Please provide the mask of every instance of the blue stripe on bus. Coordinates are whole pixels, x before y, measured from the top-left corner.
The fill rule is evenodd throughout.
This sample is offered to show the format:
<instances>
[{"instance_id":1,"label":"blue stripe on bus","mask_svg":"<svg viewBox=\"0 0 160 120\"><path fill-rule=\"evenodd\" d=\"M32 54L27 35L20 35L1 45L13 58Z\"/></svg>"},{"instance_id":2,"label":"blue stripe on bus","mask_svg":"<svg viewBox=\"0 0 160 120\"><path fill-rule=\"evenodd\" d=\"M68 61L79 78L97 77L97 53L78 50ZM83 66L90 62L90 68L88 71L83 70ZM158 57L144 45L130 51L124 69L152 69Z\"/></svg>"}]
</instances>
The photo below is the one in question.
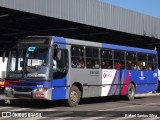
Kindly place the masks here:
<instances>
[{"instance_id":1,"label":"blue stripe on bus","mask_svg":"<svg viewBox=\"0 0 160 120\"><path fill-rule=\"evenodd\" d=\"M37 85L43 85L44 88L46 88L50 89L51 85L50 87L50 82L29 82L27 81L28 82L23 82L20 84L25 84L23 85L30 83L30 84L34 84L35 83L35 85L26 86L28 87L26 88L31 88L33 90L37 88ZM13 86L9 86L14 89L15 88L22 88L22 86L15 85L11 85ZM21 82L16 82L19 83Z\"/></svg>"},{"instance_id":2,"label":"blue stripe on bus","mask_svg":"<svg viewBox=\"0 0 160 120\"><path fill-rule=\"evenodd\" d=\"M52 37L53 42L55 43L59 43L58 48L60 48L65 49L66 47L66 39L62 37Z\"/></svg>"},{"instance_id":3,"label":"blue stripe on bus","mask_svg":"<svg viewBox=\"0 0 160 120\"><path fill-rule=\"evenodd\" d=\"M114 95L116 95L118 89L121 83L121 78L119 78L118 81L118 85L116 85L116 89L115 90Z\"/></svg>"},{"instance_id":4,"label":"blue stripe on bus","mask_svg":"<svg viewBox=\"0 0 160 120\"><path fill-rule=\"evenodd\" d=\"M65 44L66 43L66 39L62 37L57 37L53 36L52 39L53 40L55 41L53 42L60 43L64 43Z\"/></svg>"},{"instance_id":5,"label":"blue stripe on bus","mask_svg":"<svg viewBox=\"0 0 160 120\"><path fill-rule=\"evenodd\" d=\"M157 51L155 50L142 49L140 48L131 47L116 45L108 44L102 43L102 48L105 48L119 50L130 51L137 52L141 52L153 54L157 54Z\"/></svg>"},{"instance_id":6,"label":"blue stripe on bus","mask_svg":"<svg viewBox=\"0 0 160 120\"><path fill-rule=\"evenodd\" d=\"M117 69L113 80L111 84L111 87L109 91L107 96L110 96L112 90L114 86L115 85L113 85L115 81L117 78L117 76L119 72Z\"/></svg>"},{"instance_id":7,"label":"blue stripe on bus","mask_svg":"<svg viewBox=\"0 0 160 120\"><path fill-rule=\"evenodd\" d=\"M51 83L52 87L52 100L55 100L66 99L66 87L67 77L63 77L65 78L57 79L53 79Z\"/></svg>"}]
</instances>

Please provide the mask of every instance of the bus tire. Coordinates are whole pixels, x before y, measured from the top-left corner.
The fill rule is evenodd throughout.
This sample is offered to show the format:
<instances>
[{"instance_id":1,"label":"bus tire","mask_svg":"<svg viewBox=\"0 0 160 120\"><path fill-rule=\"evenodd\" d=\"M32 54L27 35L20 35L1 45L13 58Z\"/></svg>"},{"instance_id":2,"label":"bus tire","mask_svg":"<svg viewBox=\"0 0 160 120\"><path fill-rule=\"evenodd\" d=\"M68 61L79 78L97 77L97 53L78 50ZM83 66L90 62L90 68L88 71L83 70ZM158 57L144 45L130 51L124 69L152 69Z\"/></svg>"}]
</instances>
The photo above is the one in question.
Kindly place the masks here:
<instances>
[{"instance_id":1,"label":"bus tire","mask_svg":"<svg viewBox=\"0 0 160 120\"><path fill-rule=\"evenodd\" d=\"M68 104L68 106L73 107L77 106L79 104L81 92L77 86L72 86L69 92L69 97L67 102Z\"/></svg>"},{"instance_id":2,"label":"bus tire","mask_svg":"<svg viewBox=\"0 0 160 120\"><path fill-rule=\"evenodd\" d=\"M135 87L131 82L128 86L128 88L127 99L131 101L134 100L135 94Z\"/></svg>"}]
</instances>

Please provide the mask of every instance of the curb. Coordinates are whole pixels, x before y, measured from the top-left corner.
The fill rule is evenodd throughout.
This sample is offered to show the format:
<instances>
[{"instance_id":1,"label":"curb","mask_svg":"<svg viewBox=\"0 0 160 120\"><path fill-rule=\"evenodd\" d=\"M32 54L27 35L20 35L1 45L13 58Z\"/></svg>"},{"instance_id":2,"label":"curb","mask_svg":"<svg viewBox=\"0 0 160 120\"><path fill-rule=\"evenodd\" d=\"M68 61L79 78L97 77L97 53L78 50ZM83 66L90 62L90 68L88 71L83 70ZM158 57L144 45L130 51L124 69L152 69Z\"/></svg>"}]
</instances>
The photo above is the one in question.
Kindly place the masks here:
<instances>
[{"instance_id":1,"label":"curb","mask_svg":"<svg viewBox=\"0 0 160 120\"><path fill-rule=\"evenodd\" d=\"M135 94L135 97L139 97L152 96L160 96L160 93L146 93L144 94Z\"/></svg>"}]
</instances>

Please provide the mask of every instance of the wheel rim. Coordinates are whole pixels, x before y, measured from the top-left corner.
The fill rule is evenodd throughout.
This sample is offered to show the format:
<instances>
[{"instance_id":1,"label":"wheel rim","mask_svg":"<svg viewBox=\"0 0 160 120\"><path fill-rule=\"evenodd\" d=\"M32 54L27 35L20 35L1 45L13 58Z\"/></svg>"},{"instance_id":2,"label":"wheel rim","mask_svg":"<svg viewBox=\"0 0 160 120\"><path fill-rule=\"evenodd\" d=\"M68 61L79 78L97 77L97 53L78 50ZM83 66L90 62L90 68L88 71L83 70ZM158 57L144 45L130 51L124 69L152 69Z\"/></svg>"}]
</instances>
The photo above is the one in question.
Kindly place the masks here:
<instances>
[{"instance_id":1,"label":"wheel rim","mask_svg":"<svg viewBox=\"0 0 160 120\"><path fill-rule=\"evenodd\" d=\"M129 90L129 96L133 96L134 92L134 88L132 87L130 87Z\"/></svg>"},{"instance_id":2,"label":"wheel rim","mask_svg":"<svg viewBox=\"0 0 160 120\"><path fill-rule=\"evenodd\" d=\"M78 99L78 95L76 91L72 91L70 94L70 99L72 102L76 102Z\"/></svg>"}]
</instances>

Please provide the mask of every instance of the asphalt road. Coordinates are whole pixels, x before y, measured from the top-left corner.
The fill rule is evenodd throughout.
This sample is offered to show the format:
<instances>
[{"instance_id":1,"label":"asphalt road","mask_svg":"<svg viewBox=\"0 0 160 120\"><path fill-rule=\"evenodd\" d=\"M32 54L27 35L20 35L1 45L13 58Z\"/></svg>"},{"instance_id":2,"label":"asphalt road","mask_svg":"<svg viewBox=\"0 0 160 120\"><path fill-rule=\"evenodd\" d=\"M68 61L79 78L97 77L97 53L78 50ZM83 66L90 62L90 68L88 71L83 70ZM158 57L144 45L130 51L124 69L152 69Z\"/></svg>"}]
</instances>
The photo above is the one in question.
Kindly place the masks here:
<instances>
[{"instance_id":1,"label":"asphalt road","mask_svg":"<svg viewBox=\"0 0 160 120\"><path fill-rule=\"evenodd\" d=\"M160 120L160 96L146 96L148 97L143 96L137 97L132 101L128 101L122 98L118 97L110 97L96 98L92 98L82 99L80 103L81 104L76 107L67 107L65 101L66 100L56 101L43 101L35 102L31 100L15 99L6 98L2 92L0 95L0 116L2 116L2 112L11 112L13 118L9 117L0 117L0 119L24 120L24 119L28 120L30 116L23 116L27 118L21 118L22 113L24 115L32 113L37 113L38 117L30 118L30 120L35 119L42 119L47 120L51 119L62 120L97 120L102 119L106 120L110 119L115 120L124 120L122 119L129 120ZM21 114L19 117L15 116L19 113Z\"/></svg>"}]
</instances>

